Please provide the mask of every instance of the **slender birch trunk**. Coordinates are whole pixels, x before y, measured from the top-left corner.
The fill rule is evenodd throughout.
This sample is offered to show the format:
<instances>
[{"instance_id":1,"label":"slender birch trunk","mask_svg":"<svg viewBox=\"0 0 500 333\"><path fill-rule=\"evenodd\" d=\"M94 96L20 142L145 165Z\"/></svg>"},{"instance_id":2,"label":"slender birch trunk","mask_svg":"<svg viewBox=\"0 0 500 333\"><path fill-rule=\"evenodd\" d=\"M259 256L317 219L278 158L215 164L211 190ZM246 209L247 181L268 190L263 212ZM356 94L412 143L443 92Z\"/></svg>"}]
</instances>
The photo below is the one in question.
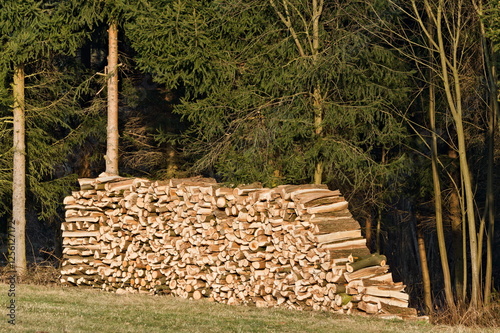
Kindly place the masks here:
<instances>
[{"instance_id":1,"label":"slender birch trunk","mask_svg":"<svg viewBox=\"0 0 500 333\"><path fill-rule=\"evenodd\" d=\"M18 275L22 275L26 273L27 268L25 239L26 225L26 155L25 132L25 75L23 66L16 66L14 70L13 83L13 96L14 100L13 111L13 171L12 218L12 222L14 229L14 242L15 268Z\"/></svg>"}]
</instances>

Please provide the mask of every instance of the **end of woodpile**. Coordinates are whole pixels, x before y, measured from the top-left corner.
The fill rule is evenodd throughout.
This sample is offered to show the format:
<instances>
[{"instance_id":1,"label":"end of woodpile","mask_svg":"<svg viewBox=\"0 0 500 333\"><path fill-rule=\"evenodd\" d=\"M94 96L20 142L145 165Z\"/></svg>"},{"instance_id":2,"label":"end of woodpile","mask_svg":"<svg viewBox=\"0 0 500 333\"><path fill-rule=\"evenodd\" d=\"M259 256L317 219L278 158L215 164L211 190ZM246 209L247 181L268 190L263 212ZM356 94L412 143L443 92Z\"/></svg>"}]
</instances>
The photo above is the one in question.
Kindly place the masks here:
<instances>
[{"instance_id":1,"label":"end of woodpile","mask_svg":"<svg viewBox=\"0 0 500 333\"><path fill-rule=\"evenodd\" d=\"M408 308L409 297L401 282L394 282L385 255L370 254L358 223L349 212L348 204L338 191L332 191L323 185L284 185L269 189L256 184L234 188L223 187L212 179L200 177L153 182L148 179L107 176L94 179L79 179L80 190L65 198L66 220L62 223L64 255L61 271L63 283L90 286L120 293L154 293L240 305L320 310L349 314L392 315L402 317L416 317L416 310Z\"/></svg>"}]
</instances>

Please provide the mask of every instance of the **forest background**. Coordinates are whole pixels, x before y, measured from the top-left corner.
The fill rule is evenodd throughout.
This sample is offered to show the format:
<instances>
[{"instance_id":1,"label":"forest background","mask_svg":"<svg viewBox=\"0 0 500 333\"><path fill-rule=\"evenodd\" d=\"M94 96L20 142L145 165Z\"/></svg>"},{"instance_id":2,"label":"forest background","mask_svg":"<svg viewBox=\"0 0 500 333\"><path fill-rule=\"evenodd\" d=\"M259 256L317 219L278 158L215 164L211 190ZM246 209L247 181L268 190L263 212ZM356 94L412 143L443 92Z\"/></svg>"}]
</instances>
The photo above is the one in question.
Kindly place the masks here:
<instances>
[{"instance_id":1,"label":"forest background","mask_svg":"<svg viewBox=\"0 0 500 333\"><path fill-rule=\"evenodd\" d=\"M499 230L495 230L500 178L498 138L498 51L500 47L500 2L483 0L333 0L203 0L64 0L4 0L0 6L0 206L3 254L6 261L9 223L18 226L25 220L26 230L17 227L16 242L25 235L28 264L61 256L60 223L64 220L63 198L77 187L77 178L94 177L106 170L122 175L155 179L204 175L230 185L258 182L270 188L282 184L323 183L344 193L372 251L387 255L396 280L405 282L414 306L425 312L462 306L487 307L498 295L500 277ZM108 127L109 104L118 104L118 127ZM112 66L111 33L118 33L118 63ZM120 140L116 156L109 152L110 136Z\"/></svg>"}]
</instances>

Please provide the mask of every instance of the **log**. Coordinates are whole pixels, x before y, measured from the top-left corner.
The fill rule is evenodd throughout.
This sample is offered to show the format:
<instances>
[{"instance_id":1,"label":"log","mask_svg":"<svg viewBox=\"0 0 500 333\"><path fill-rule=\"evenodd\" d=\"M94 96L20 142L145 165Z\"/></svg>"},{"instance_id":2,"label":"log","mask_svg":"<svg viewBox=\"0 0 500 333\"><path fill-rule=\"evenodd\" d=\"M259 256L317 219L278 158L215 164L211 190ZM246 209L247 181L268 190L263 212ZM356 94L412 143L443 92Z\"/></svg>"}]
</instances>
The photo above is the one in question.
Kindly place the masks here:
<instances>
[{"instance_id":1,"label":"log","mask_svg":"<svg viewBox=\"0 0 500 333\"><path fill-rule=\"evenodd\" d=\"M393 305L386 303L381 303L381 312L388 314L392 314L400 316L404 318L411 317L415 318L417 315L417 310L413 308L401 307Z\"/></svg>"},{"instance_id":2,"label":"log","mask_svg":"<svg viewBox=\"0 0 500 333\"><path fill-rule=\"evenodd\" d=\"M409 307L408 306L408 301L398 299L394 298L390 298L380 297L368 295L364 295L362 298L363 301L370 302L379 302L382 304L386 304L392 306L403 308Z\"/></svg>"},{"instance_id":3,"label":"log","mask_svg":"<svg viewBox=\"0 0 500 333\"><path fill-rule=\"evenodd\" d=\"M336 190L337 191L324 190L320 189L311 192L295 193L294 192L291 196L292 200L300 204L306 204L312 201L325 198L340 198L340 191Z\"/></svg>"},{"instance_id":4,"label":"log","mask_svg":"<svg viewBox=\"0 0 500 333\"><path fill-rule=\"evenodd\" d=\"M323 184L315 185L317 184L309 184L307 185L286 185L278 186L276 189L277 192L281 193L282 198L286 200L290 199L293 192L294 195L323 190L328 190L327 186Z\"/></svg>"},{"instance_id":5,"label":"log","mask_svg":"<svg viewBox=\"0 0 500 333\"><path fill-rule=\"evenodd\" d=\"M365 257L363 257L358 260L354 262L350 263L347 264L347 272L351 273L352 272L356 271L362 268L373 266L385 266L386 262L387 259L385 255L376 254L376 253Z\"/></svg>"},{"instance_id":6,"label":"log","mask_svg":"<svg viewBox=\"0 0 500 333\"><path fill-rule=\"evenodd\" d=\"M130 179L126 179L119 181L106 183L104 188L108 191L111 192L115 192L125 190L130 190L131 187L134 183L135 179L131 178Z\"/></svg>"},{"instance_id":7,"label":"log","mask_svg":"<svg viewBox=\"0 0 500 333\"><path fill-rule=\"evenodd\" d=\"M97 237L101 234L100 233L99 231L63 231L62 236L64 238L71 238L90 237Z\"/></svg>"},{"instance_id":8,"label":"log","mask_svg":"<svg viewBox=\"0 0 500 333\"><path fill-rule=\"evenodd\" d=\"M336 295L335 300L336 305L339 306L347 305L352 300L352 296L345 293L341 293Z\"/></svg>"},{"instance_id":9,"label":"log","mask_svg":"<svg viewBox=\"0 0 500 333\"><path fill-rule=\"evenodd\" d=\"M361 230L351 230L347 231L342 231L334 232L326 234L322 234L316 235L316 241L319 243L328 244L326 243L337 242L343 240L358 239L362 237L361 232Z\"/></svg>"},{"instance_id":10,"label":"log","mask_svg":"<svg viewBox=\"0 0 500 333\"><path fill-rule=\"evenodd\" d=\"M333 243L323 244L322 243L319 248L336 250L349 249L361 247L359 248L365 248L366 246L366 239L362 238L361 239L349 240L342 241Z\"/></svg>"},{"instance_id":11,"label":"log","mask_svg":"<svg viewBox=\"0 0 500 333\"><path fill-rule=\"evenodd\" d=\"M365 256L371 254L365 244L364 245L358 246L350 248L332 249L327 249L330 254L331 258L336 259L347 261L349 256L354 257L352 258L358 259Z\"/></svg>"},{"instance_id":12,"label":"log","mask_svg":"<svg viewBox=\"0 0 500 333\"><path fill-rule=\"evenodd\" d=\"M383 274L387 272L389 268L390 267L386 265L384 266L378 266L363 268L351 273L344 273L344 276L348 282L349 282L355 279L363 279L370 278L377 275Z\"/></svg>"},{"instance_id":13,"label":"log","mask_svg":"<svg viewBox=\"0 0 500 333\"><path fill-rule=\"evenodd\" d=\"M341 211L347 209L348 205L348 201L343 201L334 203L331 204L314 207L310 207L306 209L307 213L310 214Z\"/></svg>"},{"instance_id":14,"label":"log","mask_svg":"<svg viewBox=\"0 0 500 333\"><path fill-rule=\"evenodd\" d=\"M258 182L256 182L251 184L245 185L240 185L235 188L233 192L234 195L236 196L240 196L247 195L251 192L262 190L262 183Z\"/></svg>"},{"instance_id":15,"label":"log","mask_svg":"<svg viewBox=\"0 0 500 333\"><path fill-rule=\"evenodd\" d=\"M383 289L382 287L376 286L368 286L364 288L364 294L368 295L393 298L406 301L409 301L409 295L403 292L394 290Z\"/></svg>"},{"instance_id":16,"label":"log","mask_svg":"<svg viewBox=\"0 0 500 333\"><path fill-rule=\"evenodd\" d=\"M317 228L320 233L326 233L347 231L354 230L360 230L360 224L351 217L325 217L327 218L316 219L309 222L313 223Z\"/></svg>"}]
</instances>

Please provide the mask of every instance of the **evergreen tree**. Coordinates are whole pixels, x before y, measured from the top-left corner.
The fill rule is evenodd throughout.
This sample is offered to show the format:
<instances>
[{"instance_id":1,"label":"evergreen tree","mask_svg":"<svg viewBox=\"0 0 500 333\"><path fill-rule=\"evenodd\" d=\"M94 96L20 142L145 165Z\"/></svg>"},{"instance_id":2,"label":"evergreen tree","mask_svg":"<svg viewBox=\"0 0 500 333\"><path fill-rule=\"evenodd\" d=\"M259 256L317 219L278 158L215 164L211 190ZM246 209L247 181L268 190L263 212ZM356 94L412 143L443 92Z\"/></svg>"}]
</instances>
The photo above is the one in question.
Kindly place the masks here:
<instances>
[{"instance_id":1,"label":"evergreen tree","mask_svg":"<svg viewBox=\"0 0 500 333\"><path fill-rule=\"evenodd\" d=\"M368 35L362 33L350 16L363 7L351 8L345 3L323 5L320 22L314 23L310 2L289 2L289 17L281 18L287 10L279 2L179 1L140 1L137 6L139 14L124 27L138 55L137 63L143 71L152 73L155 80L181 95L181 103L174 109L192 125L187 133L189 140L184 143L186 153L194 158L194 171L213 172L225 181L244 183L260 181L270 186L285 183L308 183L320 179L351 194L355 191L380 192L381 186L402 162L395 147L403 140L404 130L400 121L392 115L391 109L405 101L406 75L402 64L389 50L374 44ZM321 164L321 177L313 175ZM313 31L312 24L317 24L317 32ZM284 23L289 21L293 31Z\"/></svg>"},{"instance_id":2,"label":"evergreen tree","mask_svg":"<svg viewBox=\"0 0 500 333\"><path fill-rule=\"evenodd\" d=\"M78 141L71 129L71 123L74 118L76 106L72 97L72 86L68 86L69 79L60 71L54 72L53 69L66 61L54 55L68 53L77 47L84 34L75 31L79 28L72 15L75 3L63 1L3 1L0 10L0 37L3 43L0 50L1 108L3 121L2 150L4 167L2 174L2 198L12 193L12 226L14 230L15 254L15 266L18 274L22 275L26 269L26 252L25 241L26 219L26 200L39 203L42 208L41 217L54 216L56 201L60 200L62 190L69 180L63 177L55 180L49 176L54 175L56 167L66 155L71 147L70 143ZM29 188L30 198L26 197L26 188ZM12 192L6 187L10 182ZM64 64L65 69L69 69L69 64ZM5 146L10 142L12 149ZM14 124L12 129L8 123ZM13 116L8 115L13 111Z\"/></svg>"}]
</instances>

